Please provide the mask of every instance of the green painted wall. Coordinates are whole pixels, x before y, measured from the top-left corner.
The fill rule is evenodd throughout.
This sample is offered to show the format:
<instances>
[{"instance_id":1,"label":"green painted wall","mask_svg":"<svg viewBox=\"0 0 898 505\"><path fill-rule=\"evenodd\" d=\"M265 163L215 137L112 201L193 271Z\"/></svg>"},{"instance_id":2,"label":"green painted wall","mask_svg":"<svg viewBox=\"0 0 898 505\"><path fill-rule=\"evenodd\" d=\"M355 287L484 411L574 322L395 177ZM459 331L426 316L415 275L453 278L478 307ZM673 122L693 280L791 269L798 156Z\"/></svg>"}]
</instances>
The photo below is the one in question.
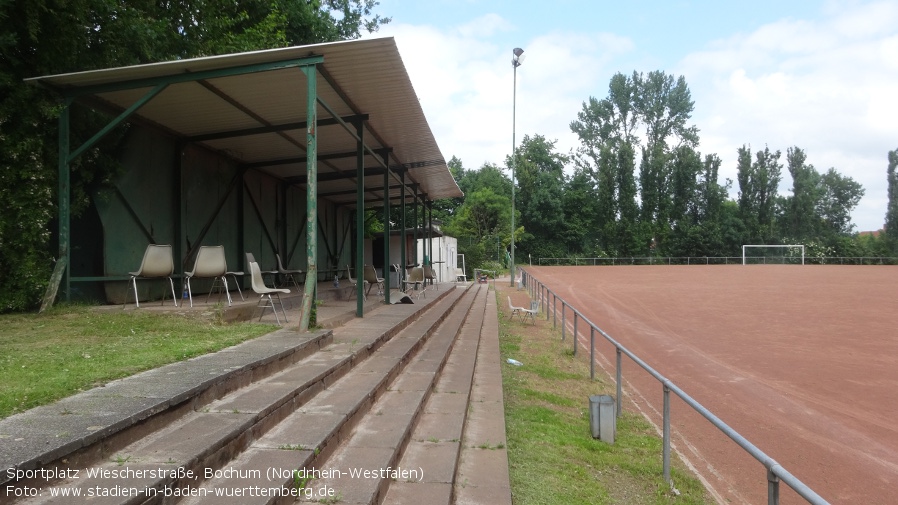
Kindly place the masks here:
<instances>
[{"instance_id":1,"label":"green painted wall","mask_svg":"<svg viewBox=\"0 0 898 505\"><path fill-rule=\"evenodd\" d=\"M180 274L193 268L194 258L189 251L201 245L224 245L229 269L248 271L244 257L244 252L252 252L263 270L276 268L276 252L281 250L285 268L306 269L305 240L306 197L304 188L288 186L279 180L256 171L247 171L240 177L240 167L228 158L194 145L180 148L177 140L145 128L133 127L122 157L124 172L116 183L117 191L107 191L95 197L94 202L102 230L93 234L103 237L102 247L87 255L102 254L102 258L92 259L104 266L104 276L125 276L138 269L146 246L151 242L175 245L176 293L181 296ZM349 263L350 249L348 241L340 252L340 237L351 213L319 199L318 262L320 269L330 265L334 258L339 265ZM103 283L107 303L134 302L127 281L108 281ZM137 280L141 300L159 299L168 285L161 281ZM190 283L194 295L206 293L211 285L209 280L196 279ZM97 241L97 237L73 236L75 248L81 239Z\"/></svg>"},{"instance_id":2,"label":"green painted wall","mask_svg":"<svg viewBox=\"0 0 898 505\"><path fill-rule=\"evenodd\" d=\"M175 244L175 222L172 218L175 197L172 193L174 172L173 165L177 159L176 144L170 139L140 128L132 128L123 151L122 162L124 171L116 183L119 194L114 191L107 191L94 196L93 200L102 224L103 247L100 251L105 276L128 276L128 272L137 271L149 240L147 232L157 244ZM109 303L122 303L126 298L133 303L133 293L128 292L127 282L105 282L105 297ZM161 298L163 283L158 281L137 281L141 297ZM73 244L78 244L86 238L73 234ZM128 206L134 211L133 216Z\"/></svg>"}]
</instances>

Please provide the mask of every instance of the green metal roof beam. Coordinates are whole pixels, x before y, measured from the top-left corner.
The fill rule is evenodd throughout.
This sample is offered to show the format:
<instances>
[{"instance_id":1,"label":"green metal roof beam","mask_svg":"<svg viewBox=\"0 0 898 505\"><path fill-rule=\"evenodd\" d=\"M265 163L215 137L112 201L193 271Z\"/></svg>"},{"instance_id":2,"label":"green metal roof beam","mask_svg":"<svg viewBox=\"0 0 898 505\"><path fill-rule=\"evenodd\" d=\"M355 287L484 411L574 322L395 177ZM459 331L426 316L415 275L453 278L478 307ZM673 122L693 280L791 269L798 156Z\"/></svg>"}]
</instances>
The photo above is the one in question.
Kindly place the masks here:
<instances>
[{"instance_id":1,"label":"green metal roof beam","mask_svg":"<svg viewBox=\"0 0 898 505\"><path fill-rule=\"evenodd\" d=\"M336 82L326 69L322 66L319 70L319 73L337 94L346 105L355 113L360 113L360 109L342 89L338 86ZM376 130L371 129L369 124L369 132L376 141L382 145L385 145L386 143ZM388 164L390 155L397 163L401 163L399 161L391 151L388 156L384 156L383 163ZM400 182L399 178L394 176L397 181Z\"/></svg>"},{"instance_id":2,"label":"green metal roof beam","mask_svg":"<svg viewBox=\"0 0 898 505\"><path fill-rule=\"evenodd\" d=\"M361 155L366 152L374 156L378 164L387 170L389 165L378 157L379 153L369 146L364 143L362 139L362 133L360 129L357 133L353 131L350 124L342 120L339 116L324 100L319 97L317 101L346 131L353 139L360 143L362 147L358 154Z\"/></svg>"},{"instance_id":3,"label":"green metal roof beam","mask_svg":"<svg viewBox=\"0 0 898 505\"><path fill-rule=\"evenodd\" d=\"M317 55L301 58L218 69L163 76L137 79L126 81L65 89L57 89L58 92L67 97L77 97L138 88L156 86L162 83L166 85L247 74L296 67L314 66L324 61L323 56Z\"/></svg>"},{"instance_id":4,"label":"green metal roof beam","mask_svg":"<svg viewBox=\"0 0 898 505\"><path fill-rule=\"evenodd\" d=\"M307 163L308 157L295 157L257 162L250 163L242 165L251 168L256 168L289 164L296 163ZM335 153L318 155L318 161L350 158L354 158L358 155L357 151L353 151L349 152Z\"/></svg>"},{"instance_id":5,"label":"green metal roof beam","mask_svg":"<svg viewBox=\"0 0 898 505\"><path fill-rule=\"evenodd\" d=\"M319 197L323 197L344 196L353 194L353 195L357 192L354 189L350 190L335 191L324 193L319 193ZM386 187L386 190L390 190L399 189L399 184L391 185ZM383 192L384 187L379 189ZM387 172L383 171L382 175ZM370 189L368 192L371 193Z\"/></svg>"},{"instance_id":6,"label":"green metal roof beam","mask_svg":"<svg viewBox=\"0 0 898 505\"><path fill-rule=\"evenodd\" d=\"M377 153L363 142L363 133L361 130L361 126L357 127L357 131L353 131L352 126L341 119L339 115L322 99L318 97L318 102L346 131L354 140L361 144L361 149L357 152L356 156L363 156L366 151L376 158L377 163L381 165L384 168L389 167L377 157ZM360 125L362 123L356 123Z\"/></svg>"},{"instance_id":7,"label":"green metal roof beam","mask_svg":"<svg viewBox=\"0 0 898 505\"><path fill-rule=\"evenodd\" d=\"M332 173L319 174L317 175L318 181L323 181L328 182L347 179L355 179L356 175L355 172L348 176L349 172L330 172ZM297 176L284 179L287 183L302 185L307 183L308 176ZM387 171L382 168L367 168L365 171L365 177L381 175Z\"/></svg>"},{"instance_id":8,"label":"green metal roof beam","mask_svg":"<svg viewBox=\"0 0 898 505\"><path fill-rule=\"evenodd\" d=\"M281 125L265 126L213 133L186 137L185 140L189 142L200 142L261 134L283 132L281 131L301 130L307 128L307 123L303 121L299 122L288 123ZM346 116L342 118L344 121L367 120L369 116L366 114ZM318 126L330 126L338 124L337 120L333 118L326 118L318 121Z\"/></svg>"},{"instance_id":9,"label":"green metal roof beam","mask_svg":"<svg viewBox=\"0 0 898 505\"><path fill-rule=\"evenodd\" d=\"M77 149L69 154L66 162L70 163L94 145L124 121L141 107L147 103L164 90L169 84L163 83L156 86L119 115Z\"/></svg>"}]
</instances>

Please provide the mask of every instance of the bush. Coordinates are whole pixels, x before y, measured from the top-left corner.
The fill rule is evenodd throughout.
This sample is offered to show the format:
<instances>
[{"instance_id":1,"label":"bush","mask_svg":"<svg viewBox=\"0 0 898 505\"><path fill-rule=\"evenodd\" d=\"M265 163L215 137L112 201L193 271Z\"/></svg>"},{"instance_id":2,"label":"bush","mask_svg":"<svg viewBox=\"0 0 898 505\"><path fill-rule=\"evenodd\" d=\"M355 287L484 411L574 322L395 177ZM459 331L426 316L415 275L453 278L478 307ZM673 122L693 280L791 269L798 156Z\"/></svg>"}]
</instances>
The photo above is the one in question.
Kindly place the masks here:
<instances>
[{"instance_id":1,"label":"bush","mask_svg":"<svg viewBox=\"0 0 898 505\"><path fill-rule=\"evenodd\" d=\"M497 272L496 273L497 276L508 271L502 264L494 260L486 261L475 267L481 270Z\"/></svg>"}]
</instances>

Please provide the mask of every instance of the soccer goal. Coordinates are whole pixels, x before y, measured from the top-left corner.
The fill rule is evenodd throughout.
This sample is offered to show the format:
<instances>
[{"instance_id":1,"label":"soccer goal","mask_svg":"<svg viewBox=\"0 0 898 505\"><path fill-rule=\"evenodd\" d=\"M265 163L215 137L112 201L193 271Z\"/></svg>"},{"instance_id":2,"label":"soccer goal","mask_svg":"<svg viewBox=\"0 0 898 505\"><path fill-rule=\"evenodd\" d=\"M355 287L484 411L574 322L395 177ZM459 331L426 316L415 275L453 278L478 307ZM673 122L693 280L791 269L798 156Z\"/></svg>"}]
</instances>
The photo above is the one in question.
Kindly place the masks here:
<instances>
[{"instance_id":1,"label":"soccer goal","mask_svg":"<svg viewBox=\"0 0 898 505\"><path fill-rule=\"evenodd\" d=\"M770 263L772 264L781 263L779 264L791 263L799 257L797 254L800 250L800 256L801 264L804 265L805 261L805 246L800 244L794 245L767 245L758 244L754 245L742 245L742 264L745 265L751 263L766 264ZM779 251L780 255L771 255L770 251ZM754 249L752 255L748 254L749 249Z\"/></svg>"}]
</instances>

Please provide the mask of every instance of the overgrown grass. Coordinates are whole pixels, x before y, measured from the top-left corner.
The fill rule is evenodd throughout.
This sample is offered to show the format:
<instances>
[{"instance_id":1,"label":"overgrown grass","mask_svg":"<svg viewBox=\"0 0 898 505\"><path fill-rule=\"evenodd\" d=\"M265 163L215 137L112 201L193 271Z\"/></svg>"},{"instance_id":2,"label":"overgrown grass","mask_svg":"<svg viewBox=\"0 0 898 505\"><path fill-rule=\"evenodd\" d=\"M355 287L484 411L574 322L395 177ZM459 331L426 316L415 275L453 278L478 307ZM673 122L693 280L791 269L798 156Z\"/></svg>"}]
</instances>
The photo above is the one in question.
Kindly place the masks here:
<instances>
[{"instance_id":1,"label":"overgrown grass","mask_svg":"<svg viewBox=\"0 0 898 505\"><path fill-rule=\"evenodd\" d=\"M503 380L509 464L513 497L516 504L696 504L713 503L699 482L673 457L672 477L677 493L662 478L661 440L646 420L637 413L625 412L618 419L615 443L611 445L591 438L587 397L598 394L614 394L614 384L605 380L590 381L588 361L574 357L567 346L561 346L560 335L543 322L533 326L507 320L500 310L500 342L503 359ZM525 364L519 367L504 362L509 356Z\"/></svg>"},{"instance_id":2,"label":"overgrown grass","mask_svg":"<svg viewBox=\"0 0 898 505\"><path fill-rule=\"evenodd\" d=\"M221 324L218 311L202 316L133 310L99 309L85 306L70 305L57 307L44 314L13 314L0 316L0 419L5 417L138 372L221 349L272 331L276 326L247 323Z\"/></svg>"}]
</instances>

